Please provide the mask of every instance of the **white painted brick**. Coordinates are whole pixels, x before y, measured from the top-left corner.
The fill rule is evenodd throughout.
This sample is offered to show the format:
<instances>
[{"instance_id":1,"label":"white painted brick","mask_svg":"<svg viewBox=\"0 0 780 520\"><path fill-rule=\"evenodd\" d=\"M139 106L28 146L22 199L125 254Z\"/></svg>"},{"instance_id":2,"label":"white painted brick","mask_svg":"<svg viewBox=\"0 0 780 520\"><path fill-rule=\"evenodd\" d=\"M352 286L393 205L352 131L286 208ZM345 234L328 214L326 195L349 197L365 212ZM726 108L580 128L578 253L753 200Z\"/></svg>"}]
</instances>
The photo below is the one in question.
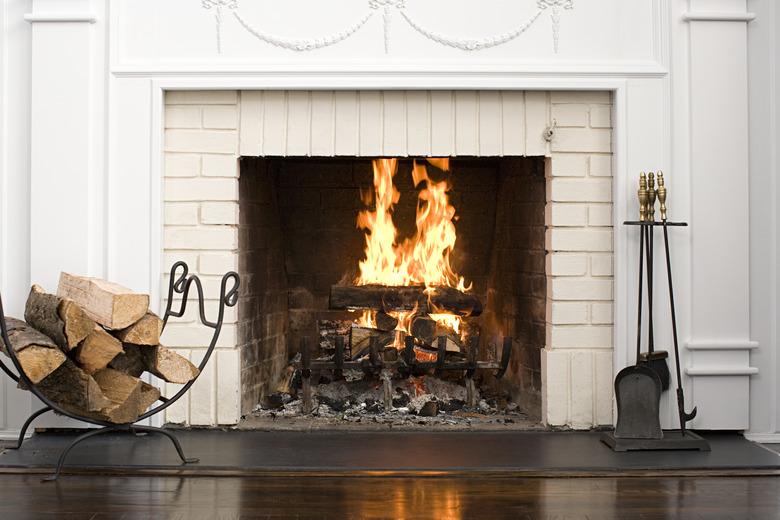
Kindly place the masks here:
<instances>
[{"instance_id":1,"label":"white painted brick","mask_svg":"<svg viewBox=\"0 0 780 520\"><path fill-rule=\"evenodd\" d=\"M588 208L586 204L563 203L552 203L546 205L545 210L546 223L548 226L575 227L583 227L587 225L588 221Z\"/></svg>"},{"instance_id":2,"label":"white painted brick","mask_svg":"<svg viewBox=\"0 0 780 520\"><path fill-rule=\"evenodd\" d=\"M589 157L587 154L567 153L558 153L552 155L552 162L551 175L554 177L585 177L588 171L588 163Z\"/></svg>"},{"instance_id":3,"label":"white painted brick","mask_svg":"<svg viewBox=\"0 0 780 520\"><path fill-rule=\"evenodd\" d=\"M165 328L161 342L164 345L176 348L188 348L203 349L207 348L210 343L213 334L213 330L198 323L181 323L171 322ZM216 345L219 348L235 348L237 344L236 337L236 326L232 324L224 324Z\"/></svg>"},{"instance_id":4,"label":"white painted brick","mask_svg":"<svg viewBox=\"0 0 780 520\"><path fill-rule=\"evenodd\" d=\"M592 178L584 179L574 179L554 178L548 181L548 192L549 200L553 202L610 202L612 199L612 184L611 179Z\"/></svg>"},{"instance_id":5,"label":"white painted brick","mask_svg":"<svg viewBox=\"0 0 780 520\"><path fill-rule=\"evenodd\" d=\"M596 252L607 251L612 251L613 243L612 230L608 228L590 228L584 229L562 228L553 228L546 231L546 247L548 251L592 251Z\"/></svg>"},{"instance_id":6,"label":"white painted brick","mask_svg":"<svg viewBox=\"0 0 780 520\"><path fill-rule=\"evenodd\" d=\"M212 357L204 368L196 381L189 390L190 396L190 424L196 426L212 426L216 424L216 417L215 386L216 382L214 358ZM206 350L200 349L192 352L192 362L197 365L201 362Z\"/></svg>"},{"instance_id":7,"label":"white painted brick","mask_svg":"<svg viewBox=\"0 0 780 520\"><path fill-rule=\"evenodd\" d=\"M164 231L164 238L166 246L174 249L191 250L235 250L238 246L238 235L237 228L221 226L213 226L209 227L166 227Z\"/></svg>"},{"instance_id":8,"label":"white painted brick","mask_svg":"<svg viewBox=\"0 0 780 520\"><path fill-rule=\"evenodd\" d=\"M216 399L217 423L221 425L232 425L237 423L240 418L240 391L241 387L240 374L240 361L239 352L236 348L232 350L224 350L218 351L216 355L217 379Z\"/></svg>"},{"instance_id":9,"label":"white painted brick","mask_svg":"<svg viewBox=\"0 0 780 520\"><path fill-rule=\"evenodd\" d=\"M594 355L595 400L595 406L596 412L594 420L596 426L613 425L613 372L612 363L613 357L612 352L596 351Z\"/></svg>"},{"instance_id":10,"label":"white painted brick","mask_svg":"<svg viewBox=\"0 0 780 520\"><path fill-rule=\"evenodd\" d=\"M550 325L548 327L548 339L547 344L551 349L562 348L612 348L612 327L608 326L576 325Z\"/></svg>"},{"instance_id":11,"label":"white painted brick","mask_svg":"<svg viewBox=\"0 0 780 520\"><path fill-rule=\"evenodd\" d=\"M205 202L201 204L200 213L200 219L202 224L229 225L238 225L239 213L239 205L235 202Z\"/></svg>"},{"instance_id":12,"label":"white painted brick","mask_svg":"<svg viewBox=\"0 0 780 520\"><path fill-rule=\"evenodd\" d=\"M197 225L198 221L198 215L199 205L196 203L175 203L169 202L164 204L164 221L165 225Z\"/></svg>"},{"instance_id":13,"label":"white painted brick","mask_svg":"<svg viewBox=\"0 0 780 520\"><path fill-rule=\"evenodd\" d=\"M612 280L602 279L579 279L555 278L549 283L548 292L548 298L558 301L579 301L584 300L607 301L612 300L613 296L613 284Z\"/></svg>"},{"instance_id":14,"label":"white painted brick","mask_svg":"<svg viewBox=\"0 0 780 520\"><path fill-rule=\"evenodd\" d=\"M570 424L573 429L588 429L592 427L594 423L594 419L593 415L594 407L593 354L590 352L573 352L571 355L571 365L574 369L571 372L570 399L571 406L570 415Z\"/></svg>"},{"instance_id":15,"label":"white painted brick","mask_svg":"<svg viewBox=\"0 0 780 520\"><path fill-rule=\"evenodd\" d=\"M229 271L233 271L237 270L238 260L237 254L229 252L220 252L216 253L201 253L199 259L199 273L206 275L223 275Z\"/></svg>"},{"instance_id":16,"label":"white painted brick","mask_svg":"<svg viewBox=\"0 0 780 520\"><path fill-rule=\"evenodd\" d=\"M612 155L590 155L590 169L589 173L591 176L602 177L607 177L612 176Z\"/></svg>"},{"instance_id":17,"label":"white painted brick","mask_svg":"<svg viewBox=\"0 0 780 520\"><path fill-rule=\"evenodd\" d=\"M170 202L183 201L238 201L238 183L237 179L227 178L206 178L186 179L172 178L165 181L165 200Z\"/></svg>"},{"instance_id":18,"label":"white painted brick","mask_svg":"<svg viewBox=\"0 0 780 520\"><path fill-rule=\"evenodd\" d=\"M613 302L607 303L591 303L591 324L613 324Z\"/></svg>"},{"instance_id":19,"label":"white painted brick","mask_svg":"<svg viewBox=\"0 0 780 520\"><path fill-rule=\"evenodd\" d=\"M189 422L189 391L183 395L183 396L164 411L166 423L179 424L184 424ZM174 396L184 385L169 383L164 383L164 395L169 398ZM189 360L190 358L190 349L174 349L176 353Z\"/></svg>"},{"instance_id":20,"label":"white painted brick","mask_svg":"<svg viewBox=\"0 0 780 520\"><path fill-rule=\"evenodd\" d=\"M588 226L612 226L612 204L591 204L588 209Z\"/></svg>"},{"instance_id":21,"label":"white painted brick","mask_svg":"<svg viewBox=\"0 0 780 520\"><path fill-rule=\"evenodd\" d=\"M576 128L557 128L551 144L552 152L611 152L612 132L608 129Z\"/></svg>"},{"instance_id":22,"label":"white painted brick","mask_svg":"<svg viewBox=\"0 0 780 520\"><path fill-rule=\"evenodd\" d=\"M212 129L238 129L238 113L237 106L226 106L216 105L203 107L202 112L202 124L203 128Z\"/></svg>"},{"instance_id":23,"label":"white painted brick","mask_svg":"<svg viewBox=\"0 0 780 520\"><path fill-rule=\"evenodd\" d=\"M591 269L590 274L593 276L613 276L613 255L592 254L591 257Z\"/></svg>"},{"instance_id":24,"label":"white painted brick","mask_svg":"<svg viewBox=\"0 0 780 520\"><path fill-rule=\"evenodd\" d=\"M545 348L542 352L541 360L542 368L542 407L545 415L542 419L547 424L554 426L566 425L569 420L568 408L569 404L569 353L555 351Z\"/></svg>"},{"instance_id":25,"label":"white painted brick","mask_svg":"<svg viewBox=\"0 0 780 520\"><path fill-rule=\"evenodd\" d=\"M195 154L169 153L165 153L165 177L196 177L200 174L201 164L201 159L199 155Z\"/></svg>"},{"instance_id":26,"label":"white painted brick","mask_svg":"<svg viewBox=\"0 0 780 520\"><path fill-rule=\"evenodd\" d=\"M573 325L588 324L589 320L588 321L589 304L582 302L556 302L548 299L548 314L550 317L550 323L558 325Z\"/></svg>"},{"instance_id":27,"label":"white painted brick","mask_svg":"<svg viewBox=\"0 0 780 520\"><path fill-rule=\"evenodd\" d=\"M611 106L607 105L590 105L590 126L594 128L611 128L612 124L611 117Z\"/></svg>"},{"instance_id":28,"label":"white painted brick","mask_svg":"<svg viewBox=\"0 0 780 520\"><path fill-rule=\"evenodd\" d=\"M239 177L239 165L236 157L229 154L204 154L202 157L202 175L208 177Z\"/></svg>"},{"instance_id":29,"label":"white painted brick","mask_svg":"<svg viewBox=\"0 0 780 520\"><path fill-rule=\"evenodd\" d=\"M165 131L165 151L170 152L215 153L228 153L233 154L237 153L239 140L237 131L233 130L206 130L184 129L169 129Z\"/></svg>"},{"instance_id":30,"label":"white painted brick","mask_svg":"<svg viewBox=\"0 0 780 520\"><path fill-rule=\"evenodd\" d=\"M586 255L577 254L555 253L547 254L546 260L547 266L547 274L551 276L585 276L587 273L587 263L588 259Z\"/></svg>"},{"instance_id":31,"label":"white painted brick","mask_svg":"<svg viewBox=\"0 0 780 520\"><path fill-rule=\"evenodd\" d=\"M551 116L556 122L558 127L587 127L589 119L589 106L582 104L553 104L551 108Z\"/></svg>"},{"instance_id":32,"label":"white painted brick","mask_svg":"<svg viewBox=\"0 0 780 520\"><path fill-rule=\"evenodd\" d=\"M167 246L163 256L163 273L166 274L170 273L171 268L175 262L184 261L189 266L190 270L194 269L197 265L198 260L198 256L196 252L191 251L171 250ZM162 285L162 294L167 294L168 286L167 278Z\"/></svg>"},{"instance_id":33,"label":"white painted brick","mask_svg":"<svg viewBox=\"0 0 780 520\"><path fill-rule=\"evenodd\" d=\"M201 128L201 108L197 106L177 106L168 106L165 111L165 129L192 129Z\"/></svg>"},{"instance_id":34,"label":"white painted brick","mask_svg":"<svg viewBox=\"0 0 780 520\"><path fill-rule=\"evenodd\" d=\"M166 93L165 102L168 105L184 104L185 105L201 105L216 104L220 105L233 104L237 104L238 100L237 91L220 91L216 90L210 91L170 91Z\"/></svg>"},{"instance_id":35,"label":"white painted brick","mask_svg":"<svg viewBox=\"0 0 780 520\"><path fill-rule=\"evenodd\" d=\"M556 104L568 103L587 104L611 104L611 93L608 91L593 91L577 90L575 91L557 91L551 92L550 99L551 103Z\"/></svg>"}]
</instances>

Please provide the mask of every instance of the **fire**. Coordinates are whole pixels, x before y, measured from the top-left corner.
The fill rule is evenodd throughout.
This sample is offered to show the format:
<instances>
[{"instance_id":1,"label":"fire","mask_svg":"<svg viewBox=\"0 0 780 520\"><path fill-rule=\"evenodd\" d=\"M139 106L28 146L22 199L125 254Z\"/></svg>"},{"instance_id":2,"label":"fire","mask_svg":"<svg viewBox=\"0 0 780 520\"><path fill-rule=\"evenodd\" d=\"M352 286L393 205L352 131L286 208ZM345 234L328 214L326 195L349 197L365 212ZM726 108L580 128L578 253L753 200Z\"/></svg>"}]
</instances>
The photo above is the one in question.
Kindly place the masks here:
<instances>
[{"instance_id":1,"label":"fire","mask_svg":"<svg viewBox=\"0 0 780 520\"><path fill-rule=\"evenodd\" d=\"M393 208L400 198L400 193L393 184L398 165L396 159L378 159L373 161L373 195L374 209L361 211L358 215L357 226L365 231L365 258L359 262L359 274L355 281L357 285L377 284L391 286L423 285L428 291L437 286L453 287L466 292L471 288L453 269L450 262L450 255L456 245L457 235L455 226L456 210L450 203L448 194L449 186L446 180L437 182L429 177L425 163L414 162L412 175L415 187L423 185L419 192L416 216L416 234L399 243L397 229L393 221ZM460 330L461 317L442 312L428 314L431 318L457 332ZM394 314L399 320L398 331L409 332L412 318L417 314L416 310ZM427 161L436 167L449 172L449 158L432 158ZM370 326L373 319L371 312L366 310L359 321L361 325Z\"/></svg>"}]
</instances>

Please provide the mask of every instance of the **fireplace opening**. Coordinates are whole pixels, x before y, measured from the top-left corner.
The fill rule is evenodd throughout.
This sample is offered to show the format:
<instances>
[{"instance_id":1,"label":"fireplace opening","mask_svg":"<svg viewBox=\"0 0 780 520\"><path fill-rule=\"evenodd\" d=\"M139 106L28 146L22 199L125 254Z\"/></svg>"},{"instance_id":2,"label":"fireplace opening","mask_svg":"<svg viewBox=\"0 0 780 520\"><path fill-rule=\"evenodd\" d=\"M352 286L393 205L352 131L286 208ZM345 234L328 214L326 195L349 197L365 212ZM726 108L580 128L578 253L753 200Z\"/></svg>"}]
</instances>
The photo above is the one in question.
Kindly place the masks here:
<instances>
[{"instance_id":1,"label":"fireplace opening","mask_svg":"<svg viewBox=\"0 0 780 520\"><path fill-rule=\"evenodd\" d=\"M545 270L545 157L366 158L241 157L239 187L239 270L244 281L238 315L238 337L241 353L242 411L253 410L250 420L263 421L305 417L329 421L399 424L405 422L452 425L477 423L536 424L541 412L541 351L545 345L547 280Z\"/></svg>"}]
</instances>

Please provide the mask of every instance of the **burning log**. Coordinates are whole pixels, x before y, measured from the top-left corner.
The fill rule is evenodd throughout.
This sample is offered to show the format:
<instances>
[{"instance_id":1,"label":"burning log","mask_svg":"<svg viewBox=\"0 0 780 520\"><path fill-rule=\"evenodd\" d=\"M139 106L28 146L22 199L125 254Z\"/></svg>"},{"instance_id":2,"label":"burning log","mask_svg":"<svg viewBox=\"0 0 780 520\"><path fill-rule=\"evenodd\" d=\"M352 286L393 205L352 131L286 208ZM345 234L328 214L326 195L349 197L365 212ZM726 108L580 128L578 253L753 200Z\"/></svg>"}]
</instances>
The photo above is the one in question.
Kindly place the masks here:
<instances>
[{"instance_id":1,"label":"burning log","mask_svg":"<svg viewBox=\"0 0 780 520\"><path fill-rule=\"evenodd\" d=\"M356 360L367 354L370 347L370 340L373 335L378 336L377 344L378 348L382 348L393 343L395 336L395 331L381 331L377 329L370 328L353 325L350 330L351 359Z\"/></svg>"},{"instance_id":2,"label":"burning log","mask_svg":"<svg viewBox=\"0 0 780 520\"><path fill-rule=\"evenodd\" d=\"M410 311L416 308L419 313L449 313L461 316L479 316L483 310L482 304L475 295L468 294L451 287L435 287L427 294L424 286L400 286L362 285L360 286L332 286L330 293L330 308L335 309L367 309L387 312L394 311Z\"/></svg>"}]
</instances>

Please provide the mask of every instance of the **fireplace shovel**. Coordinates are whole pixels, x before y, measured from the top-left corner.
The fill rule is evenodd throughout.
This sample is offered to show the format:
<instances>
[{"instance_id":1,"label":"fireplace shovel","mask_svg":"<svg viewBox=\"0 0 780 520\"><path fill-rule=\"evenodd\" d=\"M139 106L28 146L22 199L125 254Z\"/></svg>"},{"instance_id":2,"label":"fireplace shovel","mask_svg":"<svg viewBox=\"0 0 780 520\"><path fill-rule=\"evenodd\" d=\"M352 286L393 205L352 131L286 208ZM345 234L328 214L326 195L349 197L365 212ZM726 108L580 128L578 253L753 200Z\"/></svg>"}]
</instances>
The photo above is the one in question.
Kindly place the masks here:
<instances>
[{"instance_id":1,"label":"fireplace shovel","mask_svg":"<svg viewBox=\"0 0 780 520\"><path fill-rule=\"evenodd\" d=\"M659 439L663 438L659 417L662 383L657 372L641 361L641 349L644 257L644 252L647 230L645 225L640 225L640 248L637 332L636 359L635 364L627 367L620 371L616 377L614 385L617 404L618 417L614 435L615 439ZM640 188L640 202L642 199L642 192Z\"/></svg>"}]
</instances>

